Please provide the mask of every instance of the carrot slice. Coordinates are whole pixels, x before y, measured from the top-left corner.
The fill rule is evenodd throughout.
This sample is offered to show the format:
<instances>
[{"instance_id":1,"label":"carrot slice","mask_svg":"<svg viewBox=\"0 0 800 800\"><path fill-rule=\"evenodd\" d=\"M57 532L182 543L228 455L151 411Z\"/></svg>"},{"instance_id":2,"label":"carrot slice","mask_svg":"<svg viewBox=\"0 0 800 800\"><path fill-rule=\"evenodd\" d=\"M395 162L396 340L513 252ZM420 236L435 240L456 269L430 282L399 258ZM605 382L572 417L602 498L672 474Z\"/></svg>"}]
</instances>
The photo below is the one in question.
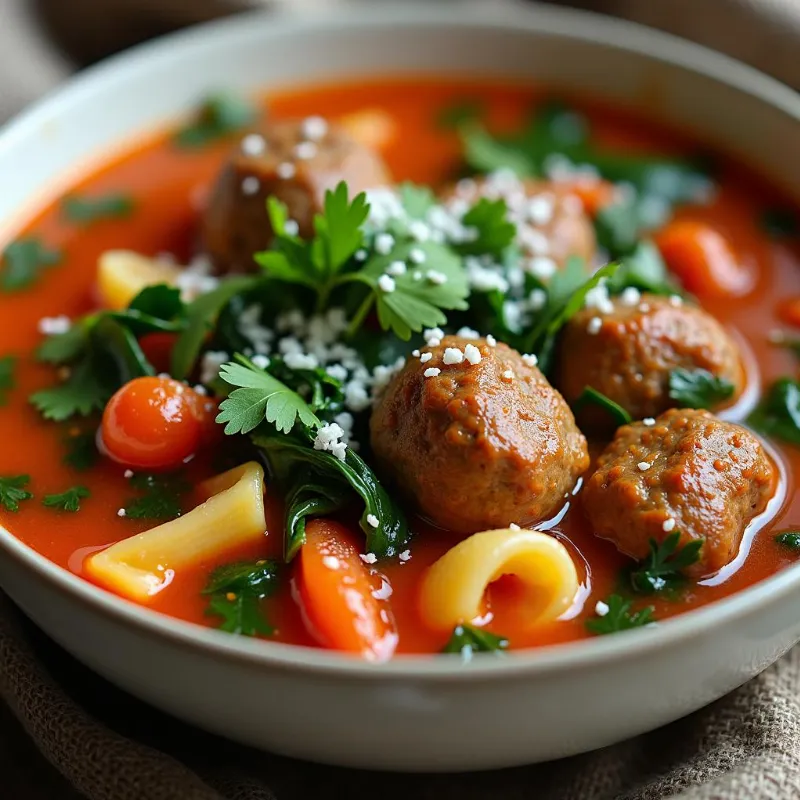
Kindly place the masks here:
<instances>
[{"instance_id":1,"label":"carrot slice","mask_svg":"<svg viewBox=\"0 0 800 800\"><path fill-rule=\"evenodd\" d=\"M754 273L739 261L726 237L712 226L700 220L680 219L671 223L656 235L655 240L670 271L675 274L687 290L701 298L708 297L724 298L745 295L752 289L755 279Z\"/></svg>"},{"instance_id":2,"label":"carrot slice","mask_svg":"<svg viewBox=\"0 0 800 800\"><path fill-rule=\"evenodd\" d=\"M378 599L375 594L380 585L370 569L361 559L356 537L343 525L325 519L316 519L306 525L306 539L299 556L299 592L301 604L312 633L323 645L332 649L356 653L369 660L382 661L392 657L398 639L393 617L387 599Z\"/></svg>"}]
</instances>

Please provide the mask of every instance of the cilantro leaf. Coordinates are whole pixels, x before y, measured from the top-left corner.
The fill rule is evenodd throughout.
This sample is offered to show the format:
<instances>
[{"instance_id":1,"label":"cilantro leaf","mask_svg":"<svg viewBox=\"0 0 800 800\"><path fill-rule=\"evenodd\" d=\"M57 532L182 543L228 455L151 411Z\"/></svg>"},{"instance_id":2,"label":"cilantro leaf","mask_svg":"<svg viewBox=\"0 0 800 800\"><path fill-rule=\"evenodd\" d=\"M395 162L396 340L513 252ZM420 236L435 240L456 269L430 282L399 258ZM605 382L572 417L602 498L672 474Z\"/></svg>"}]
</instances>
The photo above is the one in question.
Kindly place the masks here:
<instances>
[{"instance_id":1,"label":"cilantro leaf","mask_svg":"<svg viewBox=\"0 0 800 800\"><path fill-rule=\"evenodd\" d=\"M428 187L415 184L411 182L405 182L399 186L400 201L406 213L410 219L424 220L431 209L437 204L437 200L432 190Z\"/></svg>"},{"instance_id":2,"label":"cilantro leaf","mask_svg":"<svg viewBox=\"0 0 800 800\"><path fill-rule=\"evenodd\" d=\"M44 506L49 507L68 512L76 512L80 510L80 506L81 500L90 497L90 490L86 487L81 485L72 487L61 493L45 495L42 502Z\"/></svg>"},{"instance_id":3,"label":"cilantro leaf","mask_svg":"<svg viewBox=\"0 0 800 800\"><path fill-rule=\"evenodd\" d=\"M85 432L66 436L65 443L67 451L62 460L64 464L77 471L85 471L94 466L99 457L96 442L96 435L91 432Z\"/></svg>"},{"instance_id":4,"label":"cilantro leaf","mask_svg":"<svg viewBox=\"0 0 800 800\"><path fill-rule=\"evenodd\" d=\"M161 321L171 321L182 315L186 309L181 297L181 292L178 288L164 284L148 285L138 293L129 304L126 315L128 318L140 315L157 319ZM135 312L134 316L129 312Z\"/></svg>"},{"instance_id":5,"label":"cilantro leaf","mask_svg":"<svg viewBox=\"0 0 800 800\"><path fill-rule=\"evenodd\" d=\"M621 257L621 269L608 281L608 289L611 294L617 294L629 287L636 288L643 292L660 295L681 295L682 291L671 277L656 245L651 240L638 240L632 252Z\"/></svg>"},{"instance_id":6,"label":"cilantro leaf","mask_svg":"<svg viewBox=\"0 0 800 800\"><path fill-rule=\"evenodd\" d=\"M778 544L790 550L796 551L800 551L800 532L792 531L788 531L775 535L775 540Z\"/></svg>"},{"instance_id":7,"label":"cilantro leaf","mask_svg":"<svg viewBox=\"0 0 800 800\"><path fill-rule=\"evenodd\" d=\"M18 360L16 356L9 355L0 357L0 406L6 405L8 401L8 393L15 388L16 382L14 373Z\"/></svg>"},{"instance_id":8,"label":"cilantro leaf","mask_svg":"<svg viewBox=\"0 0 800 800\"><path fill-rule=\"evenodd\" d=\"M36 351L37 358L41 361L53 364L64 364L74 360L84 353L89 347L89 331L95 322L96 316L87 316L79 322L75 323L65 332L48 336Z\"/></svg>"},{"instance_id":9,"label":"cilantro leaf","mask_svg":"<svg viewBox=\"0 0 800 800\"><path fill-rule=\"evenodd\" d=\"M33 497L33 494L24 488L29 483L30 479L30 475L19 475L15 476L0 476L0 505L3 505L7 511L16 512L19 510L19 503Z\"/></svg>"},{"instance_id":10,"label":"cilantro leaf","mask_svg":"<svg viewBox=\"0 0 800 800\"><path fill-rule=\"evenodd\" d=\"M258 634L270 635L275 631L263 615L261 600L274 592L277 584L278 572L277 564L272 561L260 560L253 562L238 562L221 566L213 571L202 594L210 595L206 615L222 617L219 628L229 633L253 636Z\"/></svg>"},{"instance_id":11,"label":"cilantro leaf","mask_svg":"<svg viewBox=\"0 0 800 800\"><path fill-rule=\"evenodd\" d=\"M182 496L189 491L190 487L180 474L157 475L145 473L138 473L131 478L130 485L141 494L124 503L125 517L133 519L168 520L177 518L182 512Z\"/></svg>"},{"instance_id":12,"label":"cilantro leaf","mask_svg":"<svg viewBox=\"0 0 800 800\"><path fill-rule=\"evenodd\" d=\"M460 624L455 627L450 639L443 649L443 653L460 654L464 661L469 661L475 652L491 652L497 655L501 655L503 651L507 649L509 643L507 638L492 633L466 624Z\"/></svg>"},{"instance_id":13,"label":"cilantro leaf","mask_svg":"<svg viewBox=\"0 0 800 800\"><path fill-rule=\"evenodd\" d=\"M471 120L464 124L460 125L458 129L462 144L465 159L468 165L478 172L491 172L503 169L510 169L521 177L532 176L536 174L535 167L530 158L514 141L505 141L493 136L478 122Z\"/></svg>"},{"instance_id":14,"label":"cilantro leaf","mask_svg":"<svg viewBox=\"0 0 800 800\"><path fill-rule=\"evenodd\" d=\"M496 257L500 257L507 247L514 241L516 234L516 226L508 218L508 210L504 199L491 200L487 198L481 198L467 212L462 219L463 225L477 229L477 237L473 240L459 246L459 251L466 254L490 254Z\"/></svg>"},{"instance_id":15,"label":"cilantro leaf","mask_svg":"<svg viewBox=\"0 0 800 800\"><path fill-rule=\"evenodd\" d=\"M598 407L607 413L617 427L632 423L632 417L626 409L597 390L587 385L573 405L573 409L576 413L583 407L590 404Z\"/></svg>"},{"instance_id":16,"label":"cilantro leaf","mask_svg":"<svg viewBox=\"0 0 800 800\"><path fill-rule=\"evenodd\" d=\"M63 421L75 415L87 416L94 411L101 411L112 392L103 376L102 368L94 358L87 358L76 365L65 382L33 393L29 399L36 409L47 419L55 421Z\"/></svg>"},{"instance_id":17,"label":"cilantro leaf","mask_svg":"<svg viewBox=\"0 0 800 800\"><path fill-rule=\"evenodd\" d=\"M349 201L347 184L342 180L333 191L326 191L324 201L324 213L314 216L315 239L311 244L313 260L319 273L326 278L335 275L363 244L364 237L361 228L368 216L369 206L366 200L366 194L362 192Z\"/></svg>"},{"instance_id":18,"label":"cilantro leaf","mask_svg":"<svg viewBox=\"0 0 800 800\"><path fill-rule=\"evenodd\" d=\"M57 251L46 248L36 237L29 237L13 242L7 246L0 262L0 290L8 292L18 291L27 288L36 282L44 269L51 267L59 263L62 255Z\"/></svg>"},{"instance_id":19,"label":"cilantro leaf","mask_svg":"<svg viewBox=\"0 0 800 800\"><path fill-rule=\"evenodd\" d=\"M641 562L638 567L630 572L629 577L632 588L637 592L647 594L678 588L684 581L683 571L698 561L705 539L694 539L679 547L680 533L676 530L659 543L654 538L649 541L650 554L647 559Z\"/></svg>"},{"instance_id":20,"label":"cilantro leaf","mask_svg":"<svg viewBox=\"0 0 800 800\"><path fill-rule=\"evenodd\" d=\"M66 197L62 200L61 208L64 216L68 221L84 225L108 219L129 217L134 208L134 200L128 195L117 193L93 198L86 198L74 195Z\"/></svg>"},{"instance_id":21,"label":"cilantro leaf","mask_svg":"<svg viewBox=\"0 0 800 800\"><path fill-rule=\"evenodd\" d=\"M243 129L255 121L257 114L253 106L242 97L228 92L218 92L208 96L202 104L194 120L179 131L175 138L178 146L188 149L200 148Z\"/></svg>"},{"instance_id":22,"label":"cilantro leaf","mask_svg":"<svg viewBox=\"0 0 800 800\"><path fill-rule=\"evenodd\" d=\"M615 594L610 596L606 602L609 611L602 617L586 620L585 625L590 632L597 635L605 635L648 625L655 622L653 615L654 609L651 605L636 611L632 611L632 602L619 595Z\"/></svg>"},{"instance_id":23,"label":"cilantro leaf","mask_svg":"<svg viewBox=\"0 0 800 800\"><path fill-rule=\"evenodd\" d=\"M320 421L302 397L276 378L242 358L242 364L228 363L221 366L220 379L237 388L220 405L220 412L216 419L217 423L226 423L224 431L228 435L251 432L266 420L280 432L289 433L299 417L301 423L310 427L320 426Z\"/></svg>"},{"instance_id":24,"label":"cilantro leaf","mask_svg":"<svg viewBox=\"0 0 800 800\"><path fill-rule=\"evenodd\" d=\"M787 377L779 379L773 384L766 396L748 419L748 423L757 430L766 435L776 437L796 446L800 446L800 385L797 381Z\"/></svg>"},{"instance_id":25,"label":"cilantro leaf","mask_svg":"<svg viewBox=\"0 0 800 800\"><path fill-rule=\"evenodd\" d=\"M687 370L682 368L676 368L671 371L669 377L669 397L682 407L710 409L732 396L735 387L730 381L719 377L704 369Z\"/></svg>"},{"instance_id":26,"label":"cilantro leaf","mask_svg":"<svg viewBox=\"0 0 800 800\"><path fill-rule=\"evenodd\" d=\"M794 210L786 208L768 208L762 212L759 218L760 225L770 238L775 239L782 239L796 237L800 232L800 222Z\"/></svg>"},{"instance_id":27,"label":"cilantro leaf","mask_svg":"<svg viewBox=\"0 0 800 800\"><path fill-rule=\"evenodd\" d=\"M484 114L484 107L480 100L468 98L464 98L445 108L437 115L437 123L439 127L446 129L459 129L467 123L478 120Z\"/></svg>"}]
</instances>

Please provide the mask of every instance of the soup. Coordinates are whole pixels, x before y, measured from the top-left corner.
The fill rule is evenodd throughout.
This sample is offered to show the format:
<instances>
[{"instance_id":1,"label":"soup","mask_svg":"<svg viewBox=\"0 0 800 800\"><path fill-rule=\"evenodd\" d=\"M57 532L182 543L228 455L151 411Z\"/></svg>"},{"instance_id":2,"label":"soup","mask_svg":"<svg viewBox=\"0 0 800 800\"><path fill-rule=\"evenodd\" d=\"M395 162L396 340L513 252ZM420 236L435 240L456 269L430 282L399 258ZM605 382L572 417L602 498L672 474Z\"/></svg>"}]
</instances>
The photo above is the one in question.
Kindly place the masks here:
<instances>
[{"instance_id":1,"label":"soup","mask_svg":"<svg viewBox=\"0 0 800 800\"><path fill-rule=\"evenodd\" d=\"M586 99L555 100L539 89L471 81L414 79L338 85L271 94L261 106L224 93L209 99L183 127L155 135L91 173L6 242L0 276L0 437L0 521L15 536L60 566L149 609L230 633L351 652L379 662L397 653L492 652L563 642L649 626L742 589L791 564L800 545L793 487L800 433L794 328L800 325L800 273L797 218L785 199L746 170L680 136Z\"/></svg>"}]
</instances>

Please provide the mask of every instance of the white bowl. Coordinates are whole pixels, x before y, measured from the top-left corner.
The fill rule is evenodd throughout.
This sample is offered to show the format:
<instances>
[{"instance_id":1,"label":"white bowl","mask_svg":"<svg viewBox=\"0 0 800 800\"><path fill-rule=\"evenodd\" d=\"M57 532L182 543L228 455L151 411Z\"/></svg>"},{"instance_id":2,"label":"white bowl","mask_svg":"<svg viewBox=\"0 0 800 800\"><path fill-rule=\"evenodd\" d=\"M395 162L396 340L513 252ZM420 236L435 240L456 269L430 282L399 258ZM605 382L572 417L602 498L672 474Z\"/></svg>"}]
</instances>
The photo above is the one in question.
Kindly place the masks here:
<instances>
[{"instance_id":1,"label":"white bowl","mask_svg":"<svg viewBox=\"0 0 800 800\"><path fill-rule=\"evenodd\" d=\"M671 721L709 703L766 668L800 639L800 569L794 567L726 600L647 629L462 664L452 657L402 657L379 667L327 652L240 638L168 618L106 593L52 564L0 528L0 584L34 621L76 657L129 692L179 717L236 740L279 753L350 766L404 770L459 770L501 767L560 757L608 745ZM109 148L188 109L211 87L263 88L377 73L466 73L529 79L608 97L664 118L749 161L795 196L800 198L800 162L793 155L800 129L800 99L790 90L729 59L636 26L572 11L490 4L456 12L449 3L352 11L306 20L249 15L199 28L133 51L86 73L5 128L0 137L0 227L18 223L20 210L60 192L77 168L107 156Z\"/></svg>"}]
</instances>

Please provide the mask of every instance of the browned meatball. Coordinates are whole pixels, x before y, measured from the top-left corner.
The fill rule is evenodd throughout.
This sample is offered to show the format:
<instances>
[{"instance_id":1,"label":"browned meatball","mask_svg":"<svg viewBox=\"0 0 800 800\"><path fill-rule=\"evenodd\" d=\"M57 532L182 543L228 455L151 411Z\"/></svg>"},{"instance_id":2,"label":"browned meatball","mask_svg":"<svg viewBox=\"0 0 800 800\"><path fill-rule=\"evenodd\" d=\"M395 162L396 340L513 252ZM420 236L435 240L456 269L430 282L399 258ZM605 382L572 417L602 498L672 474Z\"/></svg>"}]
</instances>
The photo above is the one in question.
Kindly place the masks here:
<instances>
[{"instance_id":1,"label":"browned meatball","mask_svg":"<svg viewBox=\"0 0 800 800\"><path fill-rule=\"evenodd\" d=\"M584 308L569 321L562 336L556 383L569 403L574 403L586 386L590 386L625 408L634 419L654 417L676 404L669 395L669 379L671 371L677 368L689 370L703 369L733 384L735 398L744 387L744 375L739 348L718 321L700 308L681 302L679 298L669 298L645 294L639 299L623 296L612 299L605 314L595 308ZM579 421L592 425L591 409L577 413Z\"/></svg>"},{"instance_id":2,"label":"browned meatball","mask_svg":"<svg viewBox=\"0 0 800 800\"><path fill-rule=\"evenodd\" d=\"M538 369L505 344L488 345L485 340L448 336L439 345L422 350L433 355L428 361L413 356L389 384L371 416L371 445L385 473L390 474L422 514L438 525L457 532L472 532L515 524L528 525L548 517L558 509L589 462L586 440L577 428L571 410ZM477 361L475 347L480 355L480 363L450 363L456 350Z\"/></svg>"},{"instance_id":3,"label":"browned meatball","mask_svg":"<svg viewBox=\"0 0 800 800\"><path fill-rule=\"evenodd\" d=\"M594 228L579 198L563 183L532 180L520 180L511 173L503 171L485 177L463 180L444 192L444 202L452 208L460 209L482 197L505 200L510 218L517 226L517 239L532 272L545 280L571 256L579 256L589 263L593 260L596 248Z\"/></svg>"},{"instance_id":4,"label":"browned meatball","mask_svg":"<svg viewBox=\"0 0 800 800\"><path fill-rule=\"evenodd\" d=\"M203 243L218 272L255 270L253 254L266 248L270 243L272 234L265 203L267 196L274 196L287 205L289 218L297 223L299 235L307 238L313 234L313 216L321 209L326 190L333 189L342 180L347 181L350 195L389 183L388 171L379 155L350 137L343 129L317 118L307 120L273 121L262 132L245 136L221 172L212 191L202 226Z\"/></svg>"},{"instance_id":5,"label":"browned meatball","mask_svg":"<svg viewBox=\"0 0 800 800\"><path fill-rule=\"evenodd\" d=\"M671 409L656 419L654 424L635 423L619 428L614 439L598 459L597 468L587 482L582 495L584 508L596 534L613 541L621 551L637 559L648 556L650 538L660 542L675 531L680 533L680 547L691 540L704 539L700 560L688 571L695 576L706 575L719 569L735 557L744 529L753 518L764 510L775 490L777 471L757 438L742 426L719 420L707 411Z\"/></svg>"}]
</instances>

